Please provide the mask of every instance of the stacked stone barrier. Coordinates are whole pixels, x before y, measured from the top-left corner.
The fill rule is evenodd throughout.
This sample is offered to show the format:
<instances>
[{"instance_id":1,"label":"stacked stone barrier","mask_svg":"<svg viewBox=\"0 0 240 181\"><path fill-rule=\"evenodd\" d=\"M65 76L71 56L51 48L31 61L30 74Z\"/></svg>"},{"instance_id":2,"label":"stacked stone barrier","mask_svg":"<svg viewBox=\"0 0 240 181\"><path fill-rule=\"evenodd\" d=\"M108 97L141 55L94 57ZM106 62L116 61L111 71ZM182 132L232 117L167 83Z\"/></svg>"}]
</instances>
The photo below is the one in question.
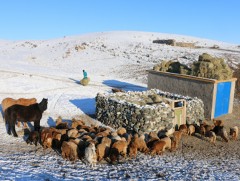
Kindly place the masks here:
<instances>
[{"instance_id":1,"label":"stacked stone barrier","mask_svg":"<svg viewBox=\"0 0 240 181\"><path fill-rule=\"evenodd\" d=\"M116 93L98 93L96 97L96 116L99 121L108 126L110 126L116 129L120 127L125 127L129 131L135 131L139 133L142 133L154 131L165 130L167 131L175 127L173 125L175 117L174 111L170 105L171 100L186 99L186 112L187 120L189 124L193 123L197 123L199 119L204 119L204 114L203 103L200 99L196 98L192 98L165 92L155 89L150 90L141 92L128 92L124 93L120 92Z\"/></svg>"}]
</instances>

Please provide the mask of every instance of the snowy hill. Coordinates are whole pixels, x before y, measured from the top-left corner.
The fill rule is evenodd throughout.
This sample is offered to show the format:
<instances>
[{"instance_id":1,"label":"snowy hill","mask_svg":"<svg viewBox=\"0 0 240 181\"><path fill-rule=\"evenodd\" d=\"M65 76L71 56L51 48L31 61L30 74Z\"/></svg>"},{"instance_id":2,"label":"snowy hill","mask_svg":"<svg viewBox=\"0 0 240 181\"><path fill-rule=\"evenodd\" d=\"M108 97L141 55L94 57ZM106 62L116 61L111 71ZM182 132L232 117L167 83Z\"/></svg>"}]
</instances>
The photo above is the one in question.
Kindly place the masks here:
<instances>
[{"instance_id":1,"label":"snowy hill","mask_svg":"<svg viewBox=\"0 0 240 181\"><path fill-rule=\"evenodd\" d=\"M49 102L47 111L45 112L41 121L41 126L53 126L56 118L60 116L67 120L77 117L87 115L94 115L95 111L95 97L98 92L110 92L112 87L118 87L127 90L143 90L147 89L147 74L145 70L152 69L153 65L163 60L178 60L182 63L187 64L197 60L199 55L206 52L214 56L222 57L227 61L235 64L240 63L240 49L237 45L210 40L192 37L176 35L144 32L129 32L111 32L95 33L78 36L72 36L49 40L33 41L28 40L24 41L14 41L0 40L0 100L9 97L15 98L26 97L24 98L36 97L39 102L44 98L48 98ZM153 43L155 39L174 39L179 42L194 43L197 48L192 48L171 46ZM7 135L3 121L0 119L0 130L4 146L9 142L15 145L16 139L19 144L25 144L22 138L15 138ZM91 80L89 85L85 87L78 84L82 76L82 71L84 68L87 72ZM0 168L0 179L2 173L9 173ZM23 170L15 173L18 177ZM0 155L0 165L4 164L1 160L1 152ZM88 119L93 122L96 120L88 117ZM216 45L220 48L211 48ZM6 164L11 164L7 160ZM56 178L52 175L52 179Z\"/></svg>"}]
</instances>

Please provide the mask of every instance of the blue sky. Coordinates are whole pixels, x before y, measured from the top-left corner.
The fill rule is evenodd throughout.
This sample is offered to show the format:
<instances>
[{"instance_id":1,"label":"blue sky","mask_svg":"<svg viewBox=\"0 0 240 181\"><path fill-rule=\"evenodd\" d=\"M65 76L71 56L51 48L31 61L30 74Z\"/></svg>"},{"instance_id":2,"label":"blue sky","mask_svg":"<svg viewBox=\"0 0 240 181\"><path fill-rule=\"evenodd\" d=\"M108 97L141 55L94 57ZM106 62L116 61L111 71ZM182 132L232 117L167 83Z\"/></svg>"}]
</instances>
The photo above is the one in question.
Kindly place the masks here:
<instances>
[{"instance_id":1,"label":"blue sky","mask_svg":"<svg viewBox=\"0 0 240 181\"><path fill-rule=\"evenodd\" d=\"M240 0L0 0L0 39L19 40L50 39L66 36L77 35L94 32L113 31L138 31L155 32L176 34L193 36L198 37L216 40L232 43L240 44Z\"/></svg>"}]
</instances>

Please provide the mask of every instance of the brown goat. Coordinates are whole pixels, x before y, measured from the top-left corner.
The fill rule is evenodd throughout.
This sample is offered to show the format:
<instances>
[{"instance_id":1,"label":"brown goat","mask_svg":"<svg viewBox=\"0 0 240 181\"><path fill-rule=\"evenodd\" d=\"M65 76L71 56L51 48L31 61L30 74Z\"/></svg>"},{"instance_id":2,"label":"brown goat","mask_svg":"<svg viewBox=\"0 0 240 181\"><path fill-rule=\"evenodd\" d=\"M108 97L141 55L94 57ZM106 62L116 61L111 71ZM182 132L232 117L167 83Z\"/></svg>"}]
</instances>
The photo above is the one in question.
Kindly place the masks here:
<instances>
[{"instance_id":1,"label":"brown goat","mask_svg":"<svg viewBox=\"0 0 240 181\"><path fill-rule=\"evenodd\" d=\"M200 131L201 137L205 136L206 133L206 129L204 124L200 124Z\"/></svg>"},{"instance_id":2,"label":"brown goat","mask_svg":"<svg viewBox=\"0 0 240 181\"><path fill-rule=\"evenodd\" d=\"M188 128L186 124L181 124L179 127L178 131L180 131L185 135L189 134L188 133Z\"/></svg>"},{"instance_id":3,"label":"brown goat","mask_svg":"<svg viewBox=\"0 0 240 181\"><path fill-rule=\"evenodd\" d=\"M165 141L166 145L165 148L171 150L171 147L172 143L170 142L172 142L170 138L170 137L167 136L159 140Z\"/></svg>"},{"instance_id":4,"label":"brown goat","mask_svg":"<svg viewBox=\"0 0 240 181\"><path fill-rule=\"evenodd\" d=\"M212 131L207 131L205 135L207 136L205 137L208 137L210 141L210 143L213 143L216 147L215 141L216 143L216 134Z\"/></svg>"},{"instance_id":5,"label":"brown goat","mask_svg":"<svg viewBox=\"0 0 240 181\"><path fill-rule=\"evenodd\" d=\"M143 135L142 134L139 138L138 134L134 134L132 141L137 147L139 149L137 150L143 153L148 153L149 151L149 149L146 142L145 141L145 136Z\"/></svg>"},{"instance_id":6,"label":"brown goat","mask_svg":"<svg viewBox=\"0 0 240 181\"><path fill-rule=\"evenodd\" d=\"M110 135L111 131L110 129L105 129L105 130L96 134L97 137L106 137Z\"/></svg>"},{"instance_id":7,"label":"brown goat","mask_svg":"<svg viewBox=\"0 0 240 181\"><path fill-rule=\"evenodd\" d=\"M64 141L62 144L61 149L62 153L62 157L65 159L69 160L70 161L76 161L78 157L78 152L79 152L77 144L74 144L76 143L70 141L68 142Z\"/></svg>"},{"instance_id":8,"label":"brown goat","mask_svg":"<svg viewBox=\"0 0 240 181\"><path fill-rule=\"evenodd\" d=\"M41 143L44 149L49 148L53 147L52 146L52 142L53 136L52 138L53 131L56 129L54 128L44 128L41 132Z\"/></svg>"},{"instance_id":9,"label":"brown goat","mask_svg":"<svg viewBox=\"0 0 240 181\"><path fill-rule=\"evenodd\" d=\"M157 140L159 141L156 141L150 149L150 154L153 155L158 154L156 155L161 155L165 150L166 146L166 142L161 140Z\"/></svg>"},{"instance_id":10,"label":"brown goat","mask_svg":"<svg viewBox=\"0 0 240 181\"><path fill-rule=\"evenodd\" d=\"M173 139L176 143L176 148L178 148L179 144L180 143L183 132L179 131L175 131L173 134Z\"/></svg>"},{"instance_id":11,"label":"brown goat","mask_svg":"<svg viewBox=\"0 0 240 181\"><path fill-rule=\"evenodd\" d=\"M109 154L110 147L111 143L111 139L107 138L108 137L103 137L101 143L97 145L96 150L98 161L100 161L104 158L106 158Z\"/></svg>"},{"instance_id":12,"label":"brown goat","mask_svg":"<svg viewBox=\"0 0 240 181\"><path fill-rule=\"evenodd\" d=\"M238 127L236 126L232 127L230 129L230 137L231 135L233 140L237 140L239 132L238 134Z\"/></svg>"},{"instance_id":13,"label":"brown goat","mask_svg":"<svg viewBox=\"0 0 240 181\"><path fill-rule=\"evenodd\" d=\"M136 144L136 139L135 141L133 136L132 139L129 144L128 147L128 153L130 158L136 158L138 150L138 144Z\"/></svg>"},{"instance_id":14,"label":"brown goat","mask_svg":"<svg viewBox=\"0 0 240 181\"><path fill-rule=\"evenodd\" d=\"M213 122L215 126L224 126L223 121L221 120L217 120L213 119Z\"/></svg>"},{"instance_id":15,"label":"brown goat","mask_svg":"<svg viewBox=\"0 0 240 181\"><path fill-rule=\"evenodd\" d=\"M30 142L30 144L34 143L36 147L37 145L37 144L40 139L39 132L37 131L34 131L30 132L29 136L26 141L28 145Z\"/></svg>"},{"instance_id":16,"label":"brown goat","mask_svg":"<svg viewBox=\"0 0 240 181\"><path fill-rule=\"evenodd\" d=\"M61 148L62 134L61 133L57 131L53 131L52 136L52 146L53 148L60 149Z\"/></svg>"},{"instance_id":17,"label":"brown goat","mask_svg":"<svg viewBox=\"0 0 240 181\"><path fill-rule=\"evenodd\" d=\"M80 135L77 129L76 128L68 130L67 134L69 138L76 138L80 136Z\"/></svg>"},{"instance_id":18,"label":"brown goat","mask_svg":"<svg viewBox=\"0 0 240 181\"><path fill-rule=\"evenodd\" d=\"M127 133L126 129L122 127L121 127L117 129L117 133L120 137L121 136Z\"/></svg>"},{"instance_id":19,"label":"brown goat","mask_svg":"<svg viewBox=\"0 0 240 181\"><path fill-rule=\"evenodd\" d=\"M116 141L115 144L114 142L110 150L110 154L109 156L112 163L116 161L117 159L119 162L119 156L121 155L125 158L126 158L127 152L127 141L119 140L120 141Z\"/></svg>"},{"instance_id":20,"label":"brown goat","mask_svg":"<svg viewBox=\"0 0 240 181\"><path fill-rule=\"evenodd\" d=\"M72 128L77 128L78 126L85 125L85 123L81 120L77 120L73 118L72 121L71 129Z\"/></svg>"},{"instance_id":21,"label":"brown goat","mask_svg":"<svg viewBox=\"0 0 240 181\"><path fill-rule=\"evenodd\" d=\"M227 142L230 141L228 139L228 135L226 130L224 126L215 126L213 130L217 136L221 136L220 137Z\"/></svg>"},{"instance_id":22,"label":"brown goat","mask_svg":"<svg viewBox=\"0 0 240 181\"><path fill-rule=\"evenodd\" d=\"M172 137L171 138L171 151L176 151L177 147L177 143L175 139Z\"/></svg>"}]
</instances>

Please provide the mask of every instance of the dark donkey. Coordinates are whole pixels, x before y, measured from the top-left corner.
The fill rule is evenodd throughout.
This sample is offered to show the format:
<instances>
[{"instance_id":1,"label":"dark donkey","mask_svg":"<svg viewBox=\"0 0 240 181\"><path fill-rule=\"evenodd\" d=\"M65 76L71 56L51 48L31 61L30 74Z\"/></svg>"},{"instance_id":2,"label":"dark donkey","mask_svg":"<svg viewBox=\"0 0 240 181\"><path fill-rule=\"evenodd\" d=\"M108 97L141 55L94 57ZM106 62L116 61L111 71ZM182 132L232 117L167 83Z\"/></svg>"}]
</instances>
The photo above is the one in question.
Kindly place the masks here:
<instances>
[{"instance_id":1,"label":"dark donkey","mask_svg":"<svg viewBox=\"0 0 240 181\"><path fill-rule=\"evenodd\" d=\"M17 104L10 107L6 109L4 114L5 120L6 122L4 123L8 124L7 132L10 136L12 130L14 137L18 137L15 128L16 121L25 122L34 122L34 129L35 131L39 131L40 129L40 121L42 117L42 113L47 109L47 106L48 100L46 99L44 97L40 103L36 103L28 106L18 105Z\"/></svg>"}]
</instances>

